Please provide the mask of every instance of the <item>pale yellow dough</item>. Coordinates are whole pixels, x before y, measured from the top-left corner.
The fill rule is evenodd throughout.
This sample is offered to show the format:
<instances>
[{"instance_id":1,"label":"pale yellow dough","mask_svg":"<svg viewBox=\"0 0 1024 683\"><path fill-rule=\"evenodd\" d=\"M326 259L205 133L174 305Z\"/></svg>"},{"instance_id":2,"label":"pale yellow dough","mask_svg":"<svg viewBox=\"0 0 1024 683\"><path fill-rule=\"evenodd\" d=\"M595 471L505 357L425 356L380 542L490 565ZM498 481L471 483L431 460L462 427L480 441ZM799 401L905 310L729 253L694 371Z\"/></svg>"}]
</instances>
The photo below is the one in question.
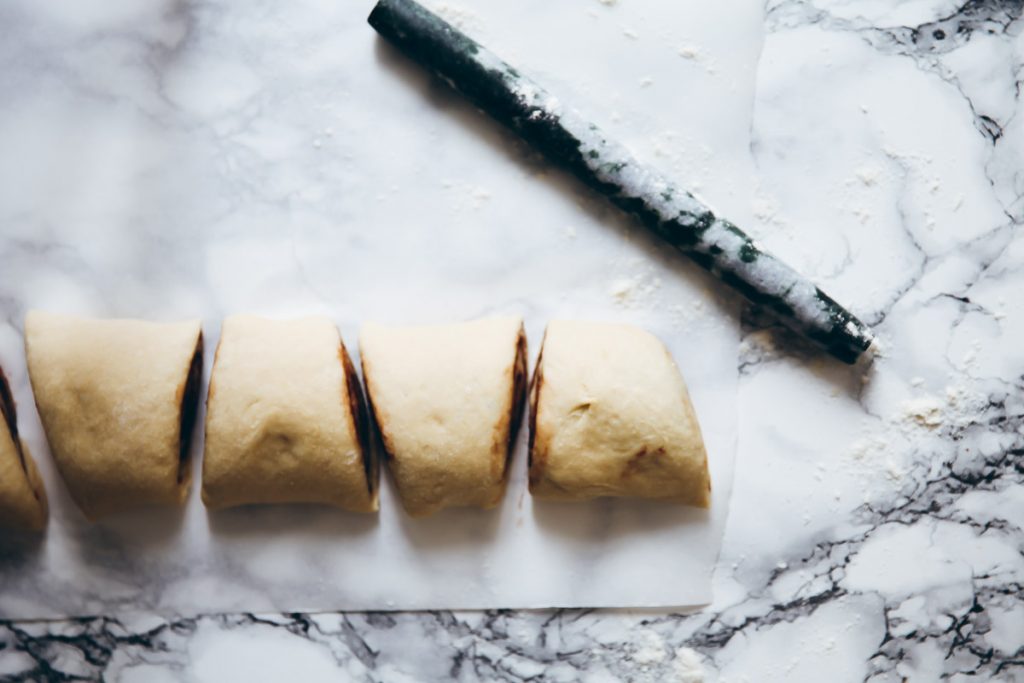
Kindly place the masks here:
<instances>
[{"instance_id":1,"label":"pale yellow dough","mask_svg":"<svg viewBox=\"0 0 1024 683\"><path fill-rule=\"evenodd\" d=\"M531 390L531 414L530 491L537 498L573 501L605 496L622 496L660 499L701 507L710 505L710 482L706 454L699 426L681 375L664 345L649 332L626 325L587 322L553 321L548 325Z\"/></svg>"},{"instance_id":2,"label":"pale yellow dough","mask_svg":"<svg viewBox=\"0 0 1024 683\"><path fill-rule=\"evenodd\" d=\"M201 373L202 334L199 320L165 323L119 319L98 320L33 311L26 317L25 338L28 366L36 403L53 456L71 495L86 516L92 520L147 504L181 504L186 497L191 476L187 448Z\"/></svg>"},{"instance_id":3,"label":"pale yellow dough","mask_svg":"<svg viewBox=\"0 0 1024 683\"><path fill-rule=\"evenodd\" d=\"M450 325L395 327L367 324L360 334L360 352L367 390L403 506L410 515L423 516L451 506L494 507L501 499L506 488L508 456L525 397L526 345L521 318L503 317Z\"/></svg>"},{"instance_id":4,"label":"pale yellow dough","mask_svg":"<svg viewBox=\"0 0 1024 683\"><path fill-rule=\"evenodd\" d=\"M47 502L44 487L28 448L18 439L16 409L4 372L0 368L0 410L3 418L0 422L0 526L10 529L38 531L44 529L47 519Z\"/></svg>"},{"instance_id":5,"label":"pale yellow dough","mask_svg":"<svg viewBox=\"0 0 1024 683\"><path fill-rule=\"evenodd\" d=\"M238 314L225 319L211 377L207 410L202 495L205 504L212 509L258 503L323 503L358 512L371 512L378 509L377 464L363 444L367 420L358 381L336 326L326 317L309 317L292 320L271 320Z\"/></svg>"}]
</instances>

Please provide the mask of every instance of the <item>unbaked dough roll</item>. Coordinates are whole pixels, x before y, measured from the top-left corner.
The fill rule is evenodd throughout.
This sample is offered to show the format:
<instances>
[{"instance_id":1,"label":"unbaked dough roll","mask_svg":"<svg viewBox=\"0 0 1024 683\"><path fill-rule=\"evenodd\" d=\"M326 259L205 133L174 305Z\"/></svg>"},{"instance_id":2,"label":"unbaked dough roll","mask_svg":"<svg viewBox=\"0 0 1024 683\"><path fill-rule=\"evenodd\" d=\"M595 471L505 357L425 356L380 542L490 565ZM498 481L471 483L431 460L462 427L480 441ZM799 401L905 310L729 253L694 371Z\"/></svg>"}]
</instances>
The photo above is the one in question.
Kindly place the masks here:
<instances>
[{"instance_id":1,"label":"unbaked dough roll","mask_svg":"<svg viewBox=\"0 0 1024 683\"><path fill-rule=\"evenodd\" d=\"M508 459L525 398L526 372L526 341L520 317L501 317L451 325L395 327L367 324L360 334L360 353L370 406L378 425L403 506L411 516L423 516L451 506L494 507L501 499L506 488Z\"/></svg>"},{"instance_id":2,"label":"unbaked dough roll","mask_svg":"<svg viewBox=\"0 0 1024 683\"><path fill-rule=\"evenodd\" d=\"M26 317L25 340L29 372L38 410L55 461L73 499L90 520L149 504L181 504L187 495L190 479L189 444L202 374L202 335L200 321L162 323L123 319L98 320L33 311Z\"/></svg>"},{"instance_id":3,"label":"unbaked dough roll","mask_svg":"<svg viewBox=\"0 0 1024 683\"><path fill-rule=\"evenodd\" d=\"M367 419L358 379L335 324L323 316L290 320L272 320L240 314L225 319L210 381L206 423L206 442L203 469L202 498L211 509L259 503L325 503L358 512L372 512L378 509L377 482L378 465L366 445Z\"/></svg>"},{"instance_id":4,"label":"unbaked dough roll","mask_svg":"<svg viewBox=\"0 0 1024 683\"><path fill-rule=\"evenodd\" d=\"M582 500L604 496L624 496L660 499L701 507L710 506L710 482L705 448L684 381L665 346L650 333L632 326L586 322L552 321L547 328L531 389L530 490L535 497L556 500Z\"/></svg>"},{"instance_id":5,"label":"unbaked dough roll","mask_svg":"<svg viewBox=\"0 0 1024 683\"><path fill-rule=\"evenodd\" d=\"M0 527L38 531L45 526L47 518L47 502L44 487L28 448L19 439L17 426L16 407L6 377L0 367L0 411L2 415L0 422Z\"/></svg>"}]
</instances>

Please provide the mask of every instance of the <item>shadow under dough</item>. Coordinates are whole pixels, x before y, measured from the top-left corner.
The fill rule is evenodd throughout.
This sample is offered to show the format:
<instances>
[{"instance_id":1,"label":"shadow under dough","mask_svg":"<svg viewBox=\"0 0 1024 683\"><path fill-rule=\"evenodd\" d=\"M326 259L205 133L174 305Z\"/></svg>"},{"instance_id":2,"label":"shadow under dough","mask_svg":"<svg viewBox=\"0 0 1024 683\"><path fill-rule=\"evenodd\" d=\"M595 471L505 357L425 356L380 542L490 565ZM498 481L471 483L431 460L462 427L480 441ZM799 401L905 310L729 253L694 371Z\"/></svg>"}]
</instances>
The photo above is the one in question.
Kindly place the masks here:
<instances>
[{"instance_id":1,"label":"shadow under dough","mask_svg":"<svg viewBox=\"0 0 1024 683\"><path fill-rule=\"evenodd\" d=\"M444 553L463 548L484 547L492 544L497 537L503 505L492 509L466 508L451 508L443 510L426 517L413 518L403 510L399 511L399 524L403 537L420 552L433 552Z\"/></svg>"},{"instance_id":2,"label":"shadow under dough","mask_svg":"<svg viewBox=\"0 0 1024 683\"><path fill-rule=\"evenodd\" d=\"M588 501L568 502L539 500L535 498L533 502L533 514L538 526L548 533L585 545L591 544L596 540L605 540L694 524L705 525L709 522L710 510L661 501L618 498L600 498Z\"/></svg>"},{"instance_id":3,"label":"shadow under dough","mask_svg":"<svg viewBox=\"0 0 1024 683\"><path fill-rule=\"evenodd\" d=\"M229 539L256 539L280 535L315 537L330 541L346 537L359 537L373 532L379 527L379 514L351 512L330 506L304 503L292 504L250 505L206 512L211 535Z\"/></svg>"}]
</instances>

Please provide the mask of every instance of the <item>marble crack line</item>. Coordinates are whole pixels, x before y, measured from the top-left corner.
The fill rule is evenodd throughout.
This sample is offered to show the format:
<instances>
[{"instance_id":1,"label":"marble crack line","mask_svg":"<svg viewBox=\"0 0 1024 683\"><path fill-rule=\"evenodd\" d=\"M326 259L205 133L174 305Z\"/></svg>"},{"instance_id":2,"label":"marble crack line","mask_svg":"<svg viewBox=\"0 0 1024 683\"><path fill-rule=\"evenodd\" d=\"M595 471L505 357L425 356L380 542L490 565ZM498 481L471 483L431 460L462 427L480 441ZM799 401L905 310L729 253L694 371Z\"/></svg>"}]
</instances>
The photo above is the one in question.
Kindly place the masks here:
<instances>
[{"instance_id":1,"label":"marble crack line","mask_svg":"<svg viewBox=\"0 0 1024 683\"><path fill-rule=\"evenodd\" d=\"M166 622L146 631L131 634L117 619L106 617L94 617L70 620L71 625L78 630L72 634L46 632L40 635L32 635L27 627L8 621L0 621L0 629L5 629L13 638L13 643L1 643L0 652L12 646L14 650L27 654L35 664L34 668L14 674L4 680L21 681L49 680L56 681L94 680L105 670L116 651L125 646L130 646L153 652L165 650L158 637L167 630L173 630L177 633L191 633L195 631L196 619L180 619L172 624ZM58 659L50 651L55 644L72 648L79 653L90 670L87 674L69 673L56 668L51 660ZM117 635L114 630L124 631L125 635Z\"/></svg>"},{"instance_id":2,"label":"marble crack line","mask_svg":"<svg viewBox=\"0 0 1024 683\"><path fill-rule=\"evenodd\" d=\"M786 601L773 604L766 612L746 615L734 625L725 624L728 613L718 614L690 637L695 648L709 653L724 647L738 634L807 616L824 604L855 594L842 586L846 568L863 545L878 528L887 524L911 525L925 518L953 521L945 514L963 494L980 490L997 490L1024 480L1024 445L1017 444L992 457L984 457L970 467L958 467L956 452L943 462L939 472L922 483L916 481L911 489L902 491L888 504L877 505L865 504L857 509L860 524L866 529L848 537L820 541L806 554L769 573L760 588L752 591L748 600L727 610L731 612L742 611L744 607L760 611L755 605L764 598L779 578L791 572L821 567L797 592L819 580L825 579L823 587L810 595L798 596ZM967 432L992 431L1017 434L1018 428L1024 427L1024 415L1007 414L1004 402L992 399L984 409L995 414L963 426L947 429L945 439L956 442ZM1002 586L975 588L975 600L980 600L990 593L1020 598L1013 582ZM977 522L971 526L979 533L994 530L1013 532L1017 530L994 520L988 523ZM929 636L937 640L950 639L954 648L959 647L953 640L951 630ZM996 664L1001 669L1013 665L1011 658ZM934 455L922 454L921 462L930 463ZM883 639L880 648L889 642Z\"/></svg>"}]
</instances>

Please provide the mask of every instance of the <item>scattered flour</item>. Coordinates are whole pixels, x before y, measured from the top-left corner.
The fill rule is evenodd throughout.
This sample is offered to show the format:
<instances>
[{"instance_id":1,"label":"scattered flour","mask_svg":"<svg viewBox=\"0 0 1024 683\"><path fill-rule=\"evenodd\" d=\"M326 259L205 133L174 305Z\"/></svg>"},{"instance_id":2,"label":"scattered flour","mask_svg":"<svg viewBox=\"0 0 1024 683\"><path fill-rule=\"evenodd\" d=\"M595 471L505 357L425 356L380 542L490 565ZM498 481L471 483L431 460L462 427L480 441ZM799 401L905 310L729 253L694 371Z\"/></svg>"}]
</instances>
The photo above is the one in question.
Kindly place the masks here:
<instances>
[{"instance_id":1,"label":"scattered flour","mask_svg":"<svg viewBox=\"0 0 1024 683\"><path fill-rule=\"evenodd\" d=\"M644 630L639 632L637 639L637 649L632 653L631 658L635 663L642 665L647 665L656 664L664 661L667 656L665 641L658 633L652 630Z\"/></svg>"},{"instance_id":2,"label":"scattered flour","mask_svg":"<svg viewBox=\"0 0 1024 683\"><path fill-rule=\"evenodd\" d=\"M623 28L622 32L624 36L633 40L639 40L639 34L633 30L629 28Z\"/></svg>"},{"instance_id":3,"label":"scattered flour","mask_svg":"<svg viewBox=\"0 0 1024 683\"><path fill-rule=\"evenodd\" d=\"M880 335L876 335L869 348L869 350L875 358L885 358L889 348L889 342Z\"/></svg>"},{"instance_id":4,"label":"scattered flour","mask_svg":"<svg viewBox=\"0 0 1024 683\"><path fill-rule=\"evenodd\" d=\"M903 477L905 473L893 459L889 457L885 464L885 472L886 476L889 480L894 482L899 481Z\"/></svg>"},{"instance_id":5,"label":"scattered flour","mask_svg":"<svg viewBox=\"0 0 1024 683\"><path fill-rule=\"evenodd\" d=\"M699 191L701 178L711 176L710 165L714 157L713 151L707 143L671 129L667 129L652 135L653 155L659 159L658 164L659 168L670 173L680 181L680 185L694 193Z\"/></svg>"},{"instance_id":6,"label":"scattered flour","mask_svg":"<svg viewBox=\"0 0 1024 683\"><path fill-rule=\"evenodd\" d=\"M654 83L654 79L650 77L645 77L640 80L640 87L649 87Z\"/></svg>"},{"instance_id":7,"label":"scattered flour","mask_svg":"<svg viewBox=\"0 0 1024 683\"><path fill-rule=\"evenodd\" d=\"M877 184L881 176L882 171L878 167L868 166L855 170L855 174L858 180L865 186L873 186Z\"/></svg>"},{"instance_id":8,"label":"scattered flour","mask_svg":"<svg viewBox=\"0 0 1024 683\"><path fill-rule=\"evenodd\" d=\"M611 283L609 287L608 292L612 299L617 303L623 304L629 301L633 297L636 287L636 280L629 278L618 278Z\"/></svg>"},{"instance_id":9,"label":"scattered flour","mask_svg":"<svg viewBox=\"0 0 1024 683\"><path fill-rule=\"evenodd\" d=\"M697 45L684 44L677 48L677 54L681 57L694 63L703 66L705 70L708 74L713 75L717 73L717 68L716 64L712 58Z\"/></svg>"},{"instance_id":10,"label":"scattered flour","mask_svg":"<svg viewBox=\"0 0 1024 683\"><path fill-rule=\"evenodd\" d=\"M978 411L986 405L986 397L980 393L970 392L960 386L951 385L946 388L944 394L928 394L905 400L896 412L881 420L872 419L865 422L863 435L851 444L847 452L849 458L847 466L867 477L875 478L880 472L890 481L897 485L903 480L907 471L904 456L914 451L915 442L928 438L935 438L935 432L943 427L954 427L968 424L977 418ZM922 386L925 380L915 377L910 383L915 386Z\"/></svg>"},{"instance_id":11,"label":"scattered flour","mask_svg":"<svg viewBox=\"0 0 1024 683\"><path fill-rule=\"evenodd\" d=\"M701 52L699 47L691 45L683 45L678 48L678 54L685 59L697 61L701 60Z\"/></svg>"},{"instance_id":12,"label":"scattered flour","mask_svg":"<svg viewBox=\"0 0 1024 683\"><path fill-rule=\"evenodd\" d=\"M662 285L661 279L654 274L649 266L640 272L617 277L608 284L608 295L616 305L628 308L634 308L648 302L651 297Z\"/></svg>"},{"instance_id":13,"label":"scattered flour","mask_svg":"<svg viewBox=\"0 0 1024 683\"><path fill-rule=\"evenodd\" d=\"M642 276L633 276L631 277L621 277L613 280L608 289L609 295L618 306L633 308L660 288L662 282L657 278L649 278Z\"/></svg>"},{"instance_id":14,"label":"scattered flour","mask_svg":"<svg viewBox=\"0 0 1024 683\"><path fill-rule=\"evenodd\" d=\"M941 425L943 421L943 413L944 404L934 397L926 396L905 401L902 405L904 419L909 420L930 428L935 428Z\"/></svg>"},{"instance_id":15,"label":"scattered flour","mask_svg":"<svg viewBox=\"0 0 1024 683\"><path fill-rule=\"evenodd\" d=\"M686 647L680 647L675 652L675 657L673 663L673 667L677 683L704 683L705 679L705 671L701 661L701 657L698 653L691 649Z\"/></svg>"},{"instance_id":16,"label":"scattered flour","mask_svg":"<svg viewBox=\"0 0 1024 683\"><path fill-rule=\"evenodd\" d=\"M854 216L862 224L867 224L875 218L869 207L877 205L877 199L873 189L889 177L884 167L869 162L859 167L854 169L851 176L843 181L844 190L840 191L838 206L841 210Z\"/></svg>"},{"instance_id":17,"label":"scattered flour","mask_svg":"<svg viewBox=\"0 0 1024 683\"><path fill-rule=\"evenodd\" d=\"M703 301L699 299L695 299L688 305L677 303L671 304L667 306L667 310L673 323L678 327L682 327L690 325L706 316L707 310Z\"/></svg>"},{"instance_id":18,"label":"scattered flour","mask_svg":"<svg viewBox=\"0 0 1024 683\"><path fill-rule=\"evenodd\" d=\"M567 238L571 239L575 239L577 236L577 232L575 227L570 225L571 226L566 226L565 230L565 234Z\"/></svg>"},{"instance_id":19,"label":"scattered flour","mask_svg":"<svg viewBox=\"0 0 1024 683\"><path fill-rule=\"evenodd\" d=\"M484 187L468 183L457 183L450 180L442 180L442 187L453 192L453 196L450 205L452 209L459 211L467 209L479 210L492 199L492 192Z\"/></svg>"},{"instance_id":20,"label":"scattered flour","mask_svg":"<svg viewBox=\"0 0 1024 683\"><path fill-rule=\"evenodd\" d=\"M602 5L609 6L613 6L617 4L618 0L599 0L599 1Z\"/></svg>"}]
</instances>

